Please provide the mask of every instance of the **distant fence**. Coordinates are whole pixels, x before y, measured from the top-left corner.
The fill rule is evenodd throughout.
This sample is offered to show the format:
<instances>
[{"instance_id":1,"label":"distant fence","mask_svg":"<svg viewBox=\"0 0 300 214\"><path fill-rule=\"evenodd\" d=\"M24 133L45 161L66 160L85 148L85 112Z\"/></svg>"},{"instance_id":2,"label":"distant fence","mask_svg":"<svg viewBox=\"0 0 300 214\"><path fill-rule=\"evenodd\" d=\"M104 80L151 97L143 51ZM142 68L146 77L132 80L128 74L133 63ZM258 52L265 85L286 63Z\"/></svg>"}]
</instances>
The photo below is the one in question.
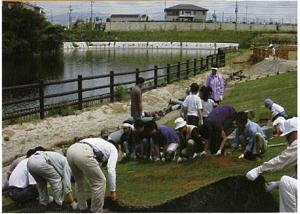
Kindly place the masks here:
<instances>
[{"instance_id":1,"label":"distant fence","mask_svg":"<svg viewBox=\"0 0 300 214\"><path fill-rule=\"evenodd\" d=\"M275 57L276 57L280 58L289 60L289 52L292 51L297 51L297 46L295 45L281 45L279 46L275 46ZM253 55L257 61L260 61L270 56L271 54L271 49L267 47L256 47L254 48L253 49Z\"/></svg>"},{"instance_id":2,"label":"distant fence","mask_svg":"<svg viewBox=\"0 0 300 214\"><path fill-rule=\"evenodd\" d=\"M131 72L117 73L112 70L109 74L86 77L78 74L78 78L59 81L54 81L46 82L42 80L38 83L7 87L3 87L2 92L4 94L16 90L24 90L33 89L38 91L38 96L32 97L27 97L24 99L13 101L7 101L3 100L3 108L10 109L9 107L14 105L23 104L30 102L33 102L39 106L27 108L22 108L11 111L3 111L3 120L24 117L30 115L39 115L39 119L43 119L48 112L57 109L64 107L67 105L76 106L78 110L82 110L85 104L98 100L107 100L111 102L114 102L116 95L116 91L115 87L122 85L128 89L126 86L135 84L137 79L144 73L149 72L153 73L153 76L149 78L145 78L146 87L145 90L153 89L166 84L169 84L175 81L206 71L212 66L216 66L220 67L225 66L225 52L220 50L218 54L210 55L204 58L188 60L184 62L179 62L175 64L168 64L162 68L155 65L153 69L143 70L137 69ZM77 89L61 93L45 94L45 86L56 85L61 86L62 84L71 83L77 83ZM60 103L45 105L45 99L49 99L69 95L75 95L77 94L77 99L70 100L65 103ZM93 87L83 87L83 82L89 80L102 79L104 78L109 79L106 84ZM109 89L109 93L100 94L96 96L83 97L85 92L92 91L105 88ZM117 81L115 77L129 75L129 74L134 75L135 79L128 80L123 82Z\"/></svg>"}]
</instances>

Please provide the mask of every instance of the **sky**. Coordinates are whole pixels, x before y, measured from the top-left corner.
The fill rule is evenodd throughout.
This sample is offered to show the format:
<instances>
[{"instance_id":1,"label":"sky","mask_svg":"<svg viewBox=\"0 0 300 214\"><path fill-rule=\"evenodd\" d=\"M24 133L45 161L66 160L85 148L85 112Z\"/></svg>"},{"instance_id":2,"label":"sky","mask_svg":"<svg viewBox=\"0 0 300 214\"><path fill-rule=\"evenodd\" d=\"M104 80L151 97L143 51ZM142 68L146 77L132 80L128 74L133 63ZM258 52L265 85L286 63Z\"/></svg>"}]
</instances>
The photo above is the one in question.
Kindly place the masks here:
<instances>
[{"instance_id":1,"label":"sky","mask_svg":"<svg viewBox=\"0 0 300 214\"><path fill-rule=\"evenodd\" d=\"M237 2L238 6L238 15L239 21L248 21L265 22L276 21L274 22L296 23L297 13L297 1L245 1L238 0ZM148 15L150 20L164 20L164 12L165 4L168 7L183 3L183 1L167 0L154 0L132 1L124 0L114 1L103 0L99 1L93 1L93 16L98 17L105 21L111 14L137 14L139 13ZM55 23L63 24L67 24L68 20L70 6L72 10L71 16L73 21L79 18L83 18L84 20L90 17L91 11L91 1L38 1L32 3L44 8L47 18ZM232 21L235 19L235 1L207 0L185 0L184 4L192 4L209 9L208 14L208 19L211 19L213 13L217 14L217 20Z\"/></svg>"}]
</instances>

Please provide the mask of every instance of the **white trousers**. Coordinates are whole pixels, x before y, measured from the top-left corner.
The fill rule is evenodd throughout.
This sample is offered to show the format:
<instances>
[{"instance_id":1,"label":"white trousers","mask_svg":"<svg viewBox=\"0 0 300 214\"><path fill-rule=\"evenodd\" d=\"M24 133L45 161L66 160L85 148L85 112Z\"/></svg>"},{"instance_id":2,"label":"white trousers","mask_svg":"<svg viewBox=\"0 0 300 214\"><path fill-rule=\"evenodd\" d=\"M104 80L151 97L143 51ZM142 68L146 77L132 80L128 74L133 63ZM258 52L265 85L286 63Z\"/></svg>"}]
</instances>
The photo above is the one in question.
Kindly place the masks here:
<instances>
[{"instance_id":1,"label":"white trousers","mask_svg":"<svg viewBox=\"0 0 300 214\"><path fill-rule=\"evenodd\" d=\"M64 200L64 195L65 195L63 190L62 179L61 177L52 165L50 165L42 155L32 155L29 159L27 164L28 170L37 182L37 187L39 194L39 200L41 204L47 205L49 202L49 198L47 188L47 183L48 181L53 191L53 196L55 201L58 205L62 205Z\"/></svg>"},{"instance_id":2,"label":"white trousers","mask_svg":"<svg viewBox=\"0 0 300 214\"><path fill-rule=\"evenodd\" d=\"M106 179L99 165L94 156L92 148L88 145L80 143L75 143L68 148L67 153L67 159L73 174L76 184L76 195L78 202L78 207L81 211L87 209L87 205L85 197L84 184L84 175L88 178L91 188L91 211L99 213L103 211L103 207L106 187Z\"/></svg>"},{"instance_id":3,"label":"white trousers","mask_svg":"<svg viewBox=\"0 0 300 214\"><path fill-rule=\"evenodd\" d=\"M280 212L297 212L297 179L287 176L282 176L279 184L280 204Z\"/></svg>"}]
</instances>

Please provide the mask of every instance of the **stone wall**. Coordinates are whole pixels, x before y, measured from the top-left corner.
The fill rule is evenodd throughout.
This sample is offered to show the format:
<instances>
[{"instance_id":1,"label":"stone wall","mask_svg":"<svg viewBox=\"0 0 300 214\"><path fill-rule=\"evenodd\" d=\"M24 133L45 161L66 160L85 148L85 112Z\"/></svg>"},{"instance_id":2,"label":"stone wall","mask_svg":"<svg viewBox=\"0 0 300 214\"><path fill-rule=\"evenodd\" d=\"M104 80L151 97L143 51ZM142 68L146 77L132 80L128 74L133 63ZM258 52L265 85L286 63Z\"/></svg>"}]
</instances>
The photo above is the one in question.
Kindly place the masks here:
<instances>
[{"instance_id":1,"label":"stone wall","mask_svg":"<svg viewBox=\"0 0 300 214\"><path fill-rule=\"evenodd\" d=\"M205 29L216 30L220 29L225 30L235 30L235 23L212 23L190 22L107 22L105 31L141 31L148 30L152 31L157 30L176 30L180 31L189 30L203 30ZM240 31L280 31L284 32L293 31L297 31L297 25L284 25L268 24L238 24L236 28Z\"/></svg>"}]
</instances>

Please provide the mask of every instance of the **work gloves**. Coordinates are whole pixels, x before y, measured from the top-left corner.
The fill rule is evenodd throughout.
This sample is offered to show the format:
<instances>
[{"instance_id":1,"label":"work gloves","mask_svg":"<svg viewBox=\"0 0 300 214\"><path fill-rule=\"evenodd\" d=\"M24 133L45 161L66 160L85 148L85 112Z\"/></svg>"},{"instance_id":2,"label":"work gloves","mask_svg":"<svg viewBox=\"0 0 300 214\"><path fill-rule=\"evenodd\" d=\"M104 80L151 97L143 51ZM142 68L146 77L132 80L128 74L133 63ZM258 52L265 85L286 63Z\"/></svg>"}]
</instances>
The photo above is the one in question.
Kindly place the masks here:
<instances>
[{"instance_id":1,"label":"work gloves","mask_svg":"<svg viewBox=\"0 0 300 214\"><path fill-rule=\"evenodd\" d=\"M222 150L220 149L219 149L216 154L218 156L220 156L222 154Z\"/></svg>"},{"instance_id":2,"label":"work gloves","mask_svg":"<svg viewBox=\"0 0 300 214\"><path fill-rule=\"evenodd\" d=\"M249 171L246 175L247 179L253 181L262 173L262 166L259 166Z\"/></svg>"},{"instance_id":3,"label":"work gloves","mask_svg":"<svg viewBox=\"0 0 300 214\"><path fill-rule=\"evenodd\" d=\"M237 158L239 159L243 159L244 158L244 154L243 153Z\"/></svg>"},{"instance_id":4,"label":"work gloves","mask_svg":"<svg viewBox=\"0 0 300 214\"><path fill-rule=\"evenodd\" d=\"M74 201L69 205L71 206L73 210L76 210L78 206L78 203Z\"/></svg>"}]
</instances>

